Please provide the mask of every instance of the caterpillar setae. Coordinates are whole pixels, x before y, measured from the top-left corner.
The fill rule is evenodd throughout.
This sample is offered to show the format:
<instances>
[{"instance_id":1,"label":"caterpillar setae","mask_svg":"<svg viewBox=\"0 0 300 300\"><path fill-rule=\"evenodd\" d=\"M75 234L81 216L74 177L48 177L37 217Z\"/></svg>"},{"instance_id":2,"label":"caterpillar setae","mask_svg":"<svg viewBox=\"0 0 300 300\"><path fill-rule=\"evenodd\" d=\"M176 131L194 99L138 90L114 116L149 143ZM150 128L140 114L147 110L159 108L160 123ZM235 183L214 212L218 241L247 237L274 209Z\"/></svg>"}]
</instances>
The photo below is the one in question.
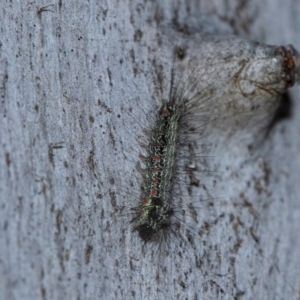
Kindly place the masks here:
<instances>
[{"instance_id":1,"label":"caterpillar setae","mask_svg":"<svg viewBox=\"0 0 300 300\"><path fill-rule=\"evenodd\" d=\"M134 95L127 103L116 99L116 107L120 107L120 111L116 111L116 130L112 140L115 147L119 147L118 159L110 164L115 175L114 180L109 188L115 219L110 224L116 233L110 247L118 248L121 242L119 254L112 251L121 278L125 278L130 275L130 287L127 292L127 299L137 298L146 299L150 293L157 293L156 299L174 299L184 288L188 299L198 299L205 294L204 289L213 289L213 295L222 295L213 299L222 299L224 289L231 300L235 291L227 291L226 286L232 286L235 274L234 260L241 245L242 238L249 232L255 237L255 226L244 221L240 207L246 202L248 208L256 199L255 186L240 168L239 161L245 161L243 154L251 155L248 146L259 141L258 136L262 136L275 115L283 93L299 79L299 56L292 47L268 46L234 38L219 40L196 40L189 37L178 40L176 48L169 49L167 58L155 52L149 52L151 68L148 73L146 62L144 72L139 75L148 91L132 91L133 84L127 97ZM223 285L211 280L211 273L222 279ZM240 186L233 185L232 175ZM129 281L124 279L123 292ZM230 155L235 159L226 159ZM245 243L243 250L249 245Z\"/></svg>"},{"instance_id":2,"label":"caterpillar setae","mask_svg":"<svg viewBox=\"0 0 300 300\"><path fill-rule=\"evenodd\" d=\"M194 103L200 96L204 105L204 97L198 92L190 97L190 90L172 90L174 87L172 78L170 97L169 101L164 101L158 111L154 127L150 134L150 141L148 147L148 157L141 156L147 168L142 172L143 176L143 182L141 186L141 200L138 206L134 208L135 214L132 220L133 226L133 230L138 232L141 239L145 242L166 242L171 234L177 234L180 223L180 219L174 206L174 198L180 196L176 187L180 181L177 176L179 172L179 165L178 160L182 158L180 147L189 146L189 134L186 130L189 125L190 110ZM188 86L195 84L193 79L189 78ZM182 51L179 48L175 51ZM194 128L193 133L197 130Z\"/></svg>"},{"instance_id":3,"label":"caterpillar setae","mask_svg":"<svg viewBox=\"0 0 300 300\"><path fill-rule=\"evenodd\" d=\"M185 66L192 63L196 64L187 75L179 75L179 82L174 83L174 68L172 70L169 99L162 102L155 117L155 124L149 134L150 140L147 150L148 156L139 155L145 165L145 169L138 168L142 174L141 192L138 205L133 209L134 215L131 221L134 230L145 243L157 242L161 243L170 241L170 236L180 234L180 224L182 220L178 214L178 198L183 196L179 193L182 182L178 175L187 170L188 160L182 161L184 148L202 139L206 132L213 129L221 142L224 137L232 136L232 132L247 130L251 133L251 128L255 122L257 129L266 126L275 112L280 94L296 82L298 74L298 54L292 46L284 47L263 46L246 41L241 41L238 55L230 54L230 58L221 56L217 53L209 53L205 59L201 56L197 58L191 56ZM175 49L175 55L180 56L181 60L187 55L181 46ZM206 41L206 47L216 47L213 41ZM218 48L222 46L220 42Z\"/></svg>"}]
</instances>

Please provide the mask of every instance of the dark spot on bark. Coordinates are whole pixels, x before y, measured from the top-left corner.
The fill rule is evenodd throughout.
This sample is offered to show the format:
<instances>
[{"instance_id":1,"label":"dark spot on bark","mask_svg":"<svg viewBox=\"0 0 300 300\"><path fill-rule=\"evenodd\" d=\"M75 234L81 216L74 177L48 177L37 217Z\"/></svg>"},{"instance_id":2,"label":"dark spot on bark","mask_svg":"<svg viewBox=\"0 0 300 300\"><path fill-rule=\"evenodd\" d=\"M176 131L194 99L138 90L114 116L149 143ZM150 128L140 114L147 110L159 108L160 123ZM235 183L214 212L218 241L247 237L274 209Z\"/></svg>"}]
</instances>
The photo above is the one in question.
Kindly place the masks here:
<instances>
[{"instance_id":1,"label":"dark spot on bark","mask_svg":"<svg viewBox=\"0 0 300 300\"><path fill-rule=\"evenodd\" d=\"M140 42L140 40L141 40L143 36L143 32L141 30L137 30L134 35L134 41L136 42Z\"/></svg>"},{"instance_id":2,"label":"dark spot on bark","mask_svg":"<svg viewBox=\"0 0 300 300\"><path fill-rule=\"evenodd\" d=\"M267 163L265 161L263 164L264 178L264 180L267 186L269 184L270 176L272 173L272 172Z\"/></svg>"},{"instance_id":3,"label":"dark spot on bark","mask_svg":"<svg viewBox=\"0 0 300 300\"><path fill-rule=\"evenodd\" d=\"M87 245L85 251L85 263L88 264L89 264L90 260L90 257L93 250L93 247L91 245Z\"/></svg>"},{"instance_id":4,"label":"dark spot on bark","mask_svg":"<svg viewBox=\"0 0 300 300\"><path fill-rule=\"evenodd\" d=\"M7 167L10 167L11 160L10 159L10 154L8 153L5 154L6 163Z\"/></svg>"},{"instance_id":5,"label":"dark spot on bark","mask_svg":"<svg viewBox=\"0 0 300 300\"><path fill-rule=\"evenodd\" d=\"M104 10L103 11L103 18L102 18L104 22L107 16L108 10L108 9Z\"/></svg>"},{"instance_id":6,"label":"dark spot on bark","mask_svg":"<svg viewBox=\"0 0 300 300\"><path fill-rule=\"evenodd\" d=\"M59 38L61 37L61 27L59 26L56 27L56 31L55 35ZM61 53L61 50L60 51Z\"/></svg>"},{"instance_id":7,"label":"dark spot on bark","mask_svg":"<svg viewBox=\"0 0 300 300\"><path fill-rule=\"evenodd\" d=\"M108 113L112 113L111 109L103 102L102 103L101 99L98 99L98 105L102 107L102 108L106 108L105 109Z\"/></svg>"},{"instance_id":8,"label":"dark spot on bark","mask_svg":"<svg viewBox=\"0 0 300 300\"><path fill-rule=\"evenodd\" d=\"M110 192L110 194L111 204L113 208L116 208L116 196L115 192Z\"/></svg>"},{"instance_id":9,"label":"dark spot on bark","mask_svg":"<svg viewBox=\"0 0 300 300\"><path fill-rule=\"evenodd\" d=\"M91 114L89 117L90 122L93 123L94 123L94 118Z\"/></svg>"},{"instance_id":10,"label":"dark spot on bark","mask_svg":"<svg viewBox=\"0 0 300 300\"><path fill-rule=\"evenodd\" d=\"M60 210L58 210L56 216L56 226L59 233L61 229L62 217L62 211Z\"/></svg>"},{"instance_id":11,"label":"dark spot on bark","mask_svg":"<svg viewBox=\"0 0 300 300\"><path fill-rule=\"evenodd\" d=\"M44 269L42 267L41 272L41 278L43 281L44 277Z\"/></svg>"},{"instance_id":12,"label":"dark spot on bark","mask_svg":"<svg viewBox=\"0 0 300 300\"><path fill-rule=\"evenodd\" d=\"M87 162L89 166L89 167L94 174L95 165L94 160L94 151L92 150L91 149L90 154L88 158Z\"/></svg>"},{"instance_id":13,"label":"dark spot on bark","mask_svg":"<svg viewBox=\"0 0 300 300\"><path fill-rule=\"evenodd\" d=\"M134 77L136 77L136 76L138 72L137 68L133 68Z\"/></svg>"},{"instance_id":14,"label":"dark spot on bark","mask_svg":"<svg viewBox=\"0 0 300 300\"><path fill-rule=\"evenodd\" d=\"M187 286L186 285L182 280L178 280L178 284L184 289L186 289Z\"/></svg>"},{"instance_id":15,"label":"dark spot on bark","mask_svg":"<svg viewBox=\"0 0 300 300\"><path fill-rule=\"evenodd\" d=\"M42 285L41 290L41 295L43 299L46 299L46 290Z\"/></svg>"},{"instance_id":16,"label":"dark spot on bark","mask_svg":"<svg viewBox=\"0 0 300 300\"><path fill-rule=\"evenodd\" d=\"M251 227L250 230L251 235L255 242L258 243L259 243L259 239L260 240L258 236L255 232L253 227Z\"/></svg>"},{"instance_id":17,"label":"dark spot on bark","mask_svg":"<svg viewBox=\"0 0 300 300\"><path fill-rule=\"evenodd\" d=\"M157 283L161 282L160 281L160 275L158 271L157 270L155 278Z\"/></svg>"},{"instance_id":18,"label":"dark spot on bark","mask_svg":"<svg viewBox=\"0 0 300 300\"><path fill-rule=\"evenodd\" d=\"M37 114L39 110L39 106L38 105L34 105L36 106L34 107L36 112Z\"/></svg>"},{"instance_id":19,"label":"dark spot on bark","mask_svg":"<svg viewBox=\"0 0 300 300\"><path fill-rule=\"evenodd\" d=\"M234 299L238 300L242 298L246 293L245 291L238 291L236 294Z\"/></svg>"},{"instance_id":20,"label":"dark spot on bark","mask_svg":"<svg viewBox=\"0 0 300 300\"><path fill-rule=\"evenodd\" d=\"M244 207L248 209L252 216L256 219L260 218L259 217L259 215L254 208L251 202L246 199L244 195L245 194L240 194L240 197L243 199L243 203ZM260 192L261 191L257 189L256 184L255 186L256 190L257 190L259 194Z\"/></svg>"},{"instance_id":21,"label":"dark spot on bark","mask_svg":"<svg viewBox=\"0 0 300 300\"><path fill-rule=\"evenodd\" d=\"M132 62L135 62L135 54L134 49L131 49L130 52L130 56L132 60Z\"/></svg>"},{"instance_id":22,"label":"dark spot on bark","mask_svg":"<svg viewBox=\"0 0 300 300\"><path fill-rule=\"evenodd\" d=\"M70 250L66 250L65 256L65 260L68 261L69 261L70 255Z\"/></svg>"},{"instance_id":23,"label":"dark spot on bark","mask_svg":"<svg viewBox=\"0 0 300 300\"><path fill-rule=\"evenodd\" d=\"M234 253L238 253L239 250L242 244L242 240L239 239L235 245L234 246L233 251Z\"/></svg>"},{"instance_id":24,"label":"dark spot on bark","mask_svg":"<svg viewBox=\"0 0 300 300\"><path fill-rule=\"evenodd\" d=\"M134 17L131 13L130 18L130 22L133 26L135 22L134 21Z\"/></svg>"},{"instance_id":25,"label":"dark spot on bark","mask_svg":"<svg viewBox=\"0 0 300 300\"><path fill-rule=\"evenodd\" d=\"M8 227L8 222L9 221L5 220L3 228L4 231L6 231Z\"/></svg>"},{"instance_id":26,"label":"dark spot on bark","mask_svg":"<svg viewBox=\"0 0 300 300\"><path fill-rule=\"evenodd\" d=\"M54 166L54 149L59 149L63 148L63 142L58 142L60 143L50 143L48 146L48 158L50 163Z\"/></svg>"},{"instance_id":27,"label":"dark spot on bark","mask_svg":"<svg viewBox=\"0 0 300 300\"><path fill-rule=\"evenodd\" d=\"M105 36L106 34L106 29L104 27L102 30L103 35Z\"/></svg>"},{"instance_id":28,"label":"dark spot on bark","mask_svg":"<svg viewBox=\"0 0 300 300\"><path fill-rule=\"evenodd\" d=\"M115 148L116 142L113 134L110 130L109 135L109 137L111 141L114 148Z\"/></svg>"},{"instance_id":29,"label":"dark spot on bark","mask_svg":"<svg viewBox=\"0 0 300 300\"><path fill-rule=\"evenodd\" d=\"M111 72L109 68L107 68L108 77L109 77L110 84L111 88L113 86L112 82L111 78L112 80Z\"/></svg>"},{"instance_id":30,"label":"dark spot on bark","mask_svg":"<svg viewBox=\"0 0 300 300\"><path fill-rule=\"evenodd\" d=\"M185 49L181 47L176 47L175 52L175 56L177 59L182 60L185 58L186 54L186 49Z\"/></svg>"},{"instance_id":31,"label":"dark spot on bark","mask_svg":"<svg viewBox=\"0 0 300 300\"><path fill-rule=\"evenodd\" d=\"M67 161L64 161L64 167L67 168L68 168L68 165Z\"/></svg>"}]
</instances>

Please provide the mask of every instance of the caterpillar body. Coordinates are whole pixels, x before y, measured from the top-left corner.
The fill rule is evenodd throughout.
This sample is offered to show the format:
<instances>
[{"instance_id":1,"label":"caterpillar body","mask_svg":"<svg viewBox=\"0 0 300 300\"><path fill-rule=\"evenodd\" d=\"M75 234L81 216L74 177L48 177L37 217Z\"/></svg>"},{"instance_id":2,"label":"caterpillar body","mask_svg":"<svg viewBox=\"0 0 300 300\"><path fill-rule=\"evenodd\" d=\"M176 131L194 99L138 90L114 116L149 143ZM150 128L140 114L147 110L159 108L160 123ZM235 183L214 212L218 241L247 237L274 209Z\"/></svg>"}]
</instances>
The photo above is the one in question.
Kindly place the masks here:
<instances>
[{"instance_id":1,"label":"caterpillar body","mask_svg":"<svg viewBox=\"0 0 300 300\"><path fill-rule=\"evenodd\" d=\"M176 71L178 75L176 84L172 69L169 98L162 101L153 114L147 113L147 121L151 120L151 126L146 128L149 143L145 145L139 144L147 151L147 155L142 155L140 150L129 143L131 157L137 153L145 168L137 167L142 176L134 176L140 188L130 183L125 185L130 191L126 196L126 209L130 209L130 220L133 236L141 239L134 240L138 245L158 245L159 250L165 245L169 254L175 252L173 257L178 257L181 262L187 259L189 265L201 266L205 260L210 267L212 259L205 258L207 248L199 249L199 239L203 239L202 244L214 244L205 233L215 224L222 222L224 228L230 222L229 217L221 213L219 208L215 209L214 221L208 222L198 217L205 214L195 207L204 203L210 205L218 200L215 196L224 198L228 195L219 194L220 188L211 193L211 185L206 185L207 181L214 182L213 178L207 179L207 174L199 170L199 159L212 143L221 143L233 132L251 132L252 127L242 126L249 123L256 124L255 133L260 125L259 120L269 121L278 107L278 96L294 83L298 77L296 56L290 48L263 46L244 41L242 50L232 62L216 53L205 61L202 57L192 69L185 69L196 60L192 58L183 66L179 61ZM182 260L176 253L188 251L190 242L196 251L189 252ZM214 171L218 169L208 163L209 159L203 158L205 169ZM147 258L156 259L156 255L146 247ZM216 249L209 256L214 258L217 266L219 254ZM130 249L130 256L140 257L133 245ZM164 255L158 255L159 259L171 267ZM144 259L133 259L142 269ZM127 198L132 198L133 193L135 197L135 204L129 203ZM183 56L181 49L175 49L175 55ZM192 189L191 203L187 198L190 194ZM188 167L195 162L195 169ZM174 267L183 270L183 265ZM200 186L194 190L192 186ZM192 57L187 53L185 57ZM221 73L223 67L225 74ZM211 41L207 47L211 47ZM215 130L214 134L209 134Z\"/></svg>"},{"instance_id":2,"label":"caterpillar body","mask_svg":"<svg viewBox=\"0 0 300 300\"><path fill-rule=\"evenodd\" d=\"M133 220L134 224L134 230L137 230L141 239L147 242L157 238L161 233L164 237L172 224L171 219L174 213L171 203L176 151L176 147L178 138L178 129L180 117L180 110L174 105L167 103L160 109L157 122L152 135L149 147L150 156L147 162L147 166L142 187L142 201L140 205L137 209L137 215Z\"/></svg>"},{"instance_id":3,"label":"caterpillar body","mask_svg":"<svg viewBox=\"0 0 300 300\"><path fill-rule=\"evenodd\" d=\"M180 231L180 226L183 221L178 213L179 211L175 208L179 205L176 197L182 197L178 192L178 187L180 180L179 175L189 162L185 161L183 164L182 155L182 147L189 145L189 132L187 132L190 114L190 107L195 108L194 102L201 98L203 104L205 100L204 94L193 90L197 84L194 77L189 76L188 80L174 85L174 69L172 69L170 91L168 100L163 102L157 112L153 129L149 132L150 140L147 149L148 157L140 155L146 167L143 171L139 166L138 170L142 173L142 179L140 200L137 206L133 208L134 214L131 222L133 225L133 231L136 231L144 243L157 242L161 247L161 243L168 243L171 235L181 236ZM183 56L181 48L177 47L174 54ZM198 131L195 127L193 131Z\"/></svg>"}]
</instances>

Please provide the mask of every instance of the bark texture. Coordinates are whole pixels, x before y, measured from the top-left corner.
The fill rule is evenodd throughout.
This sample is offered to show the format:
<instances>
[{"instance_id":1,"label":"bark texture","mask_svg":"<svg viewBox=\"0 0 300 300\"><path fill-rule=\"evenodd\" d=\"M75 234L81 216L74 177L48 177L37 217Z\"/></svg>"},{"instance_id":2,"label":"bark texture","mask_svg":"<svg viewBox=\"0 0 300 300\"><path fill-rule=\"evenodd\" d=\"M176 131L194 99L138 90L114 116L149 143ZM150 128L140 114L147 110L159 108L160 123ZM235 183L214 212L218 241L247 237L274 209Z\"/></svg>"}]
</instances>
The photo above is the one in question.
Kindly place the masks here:
<instances>
[{"instance_id":1,"label":"bark texture","mask_svg":"<svg viewBox=\"0 0 300 300\"><path fill-rule=\"evenodd\" d=\"M227 49L212 45L209 49L202 47L202 40L229 40L234 36L276 45L292 44L299 50L300 2L275 0L251 1L196 0L176 1L85 1L77 0L29 1L1 0L0 7L0 275L0 299L289 299L300 300L300 184L300 117L299 90L293 89L288 99L292 99L292 111L288 118L275 125L263 141L256 138L256 128L225 123L235 132L219 130L223 126L209 127L207 138L210 151L207 158L197 163L196 176L200 181L199 187L184 191L193 203L199 194L212 195L214 207L208 210L199 208L203 203L198 203L186 214L197 224L192 228L187 227L184 240L174 238L167 254L154 247L142 247L140 239L130 231L130 210L139 200L141 176L136 169L140 153L146 154L140 143L148 138L142 129L153 126L155 103L168 98L173 62L173 50L177 44L189 44L191 55L201 60L202 52L238 53L238 42ZM214 86L223 85L216 80L227 76L211 72L215 77ZM183 77L188 75L189 65L182 63ZM264 108L255 113L269 117ZM183 174L182 182L186 182L188 175ZM200 166L209 171L200 173ZM207 62L203 62L204 67L212 66Z\"/></svg>"}]
</instances>

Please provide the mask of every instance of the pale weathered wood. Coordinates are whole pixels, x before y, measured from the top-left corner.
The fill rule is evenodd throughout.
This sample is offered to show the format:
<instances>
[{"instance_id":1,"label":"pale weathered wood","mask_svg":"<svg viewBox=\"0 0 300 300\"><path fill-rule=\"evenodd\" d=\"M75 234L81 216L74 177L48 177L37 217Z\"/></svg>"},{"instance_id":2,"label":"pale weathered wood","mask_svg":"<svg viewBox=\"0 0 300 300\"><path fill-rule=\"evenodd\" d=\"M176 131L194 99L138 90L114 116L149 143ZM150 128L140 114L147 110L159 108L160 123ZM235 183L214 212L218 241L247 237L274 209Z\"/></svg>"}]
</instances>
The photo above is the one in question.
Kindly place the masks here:
<instances>
[{"instance_id":1,"label":"pale weathered wood","mask_svg":"<svg viewBox=\"0 0 300 300\"><path fill-rule=\"evenodd\" d=\"M300 299L300 220L299 181L300 117L299 90L293 89L293 112L292 117L276 125L269 136L262 142L257 143L249 127L250 136L243 140L238 133L230 138L212 133L209 137L210 151L207 158L200 165L212 171L200 176L200 191L206 185L214 199L214 209L198 209L204 203L196 203L197 227L193 233L193 246L176 240L170 244L170 256L154 258L160 253L149 247L142 252L140 239L129 229L129 208L135 206L138 200L141 178L136 169L139 153L146 154L139 143L148 140L142 130L153 124L154 104L168 97L174 46L195 39L195 31L202 37L218 39L233 35L277 45L292 43L299 50L300 4L293 1L268 0L262 1L158 1L97 1L59 0L55 2L1 0L0 7L0 208L0 299L271 299Z\"/></svg>"}]
</instances>

